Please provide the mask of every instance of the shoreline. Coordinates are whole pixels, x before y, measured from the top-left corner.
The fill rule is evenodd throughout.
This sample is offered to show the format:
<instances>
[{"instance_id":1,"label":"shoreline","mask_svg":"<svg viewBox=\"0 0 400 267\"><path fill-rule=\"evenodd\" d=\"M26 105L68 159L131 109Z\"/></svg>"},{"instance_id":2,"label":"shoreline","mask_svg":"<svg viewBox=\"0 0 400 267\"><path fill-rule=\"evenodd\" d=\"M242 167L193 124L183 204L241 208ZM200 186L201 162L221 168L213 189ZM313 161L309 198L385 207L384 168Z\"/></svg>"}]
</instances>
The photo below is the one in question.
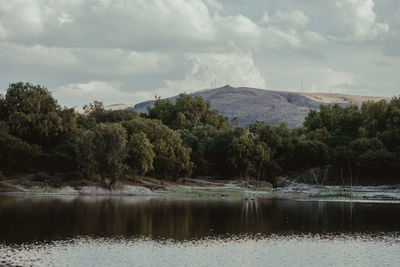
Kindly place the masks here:
<instances>
[{"instance_id":1,"label":"shoreline","mask_svg":"<svg viewBox=\"0 0 400 267\"><path fill-rule=\"evenodd\" d=\"M389 203L400 204L400 185L390 186L354 186L350 192L348 188L343 188L339 186L318 186L294 183L285 187L277 188L264 188L261 190L247 187L245 188L233 183L221 183L217 185L211 182L212 186L204 184L198 185L170 184L158 189L152 189L143 185L138 185L120 184L112 190L96 185L78 187L66 186L58 188L47 186L43 186L25 187L21 185L11 184L18 190L14 190L0 192L0 196L19 196L32 197L36 196L49 197L153 197L184 197L204 199L211 198L225 199L227 200L246 199L250 201L257 199L270 199L283 200L306 201L353 202L358 203ZM2 181L2 185L11 185Z\"/></svg>"}]
</instances>

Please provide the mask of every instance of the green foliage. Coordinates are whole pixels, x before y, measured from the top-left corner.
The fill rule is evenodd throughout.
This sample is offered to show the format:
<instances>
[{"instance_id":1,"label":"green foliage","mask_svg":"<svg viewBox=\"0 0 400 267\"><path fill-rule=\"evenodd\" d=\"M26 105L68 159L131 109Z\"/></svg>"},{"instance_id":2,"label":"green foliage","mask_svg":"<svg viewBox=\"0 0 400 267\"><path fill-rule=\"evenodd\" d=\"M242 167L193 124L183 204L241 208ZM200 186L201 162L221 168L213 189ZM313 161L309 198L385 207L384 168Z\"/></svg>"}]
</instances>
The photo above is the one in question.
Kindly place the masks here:
<instances>
[{"instance_id":1,"label":"green foliage","mask_svg":"<svg viewBox=\"0 0 400 267\"><path fill-rule=\"evenodd\" d=\"M252 153L254 149L254 141L247 136L244 135L239 137L235 137L230 145L229 150L230 157L228 158L237 171L240 172L241 176L249 177L255 169L255 162L253 161L253 157Z\"/></svg>"},{"instance_id":2,"label":"green foliage","mask_svg":"<svg viewBox=\"0 0 400 267\"><path fill-rule=\"evenodd\" d=\"M9 124L10 134L23 140L29 143L36 144L46 149L51 147L55 144L65 135L73 131L76 127L75 121L76 115L72 109L61 109L57 102L46 88L39 86L35 86L28 83L23 83L18 83L10 84L4 99L1 104L2 114L1 118Z\"/></svg>"},{"instance_id":3,"label":"green foliage","mask_svg":"<svg viewBox=\"0 0 400 267\"><path fill-rule=\"evenodd\" d=\"M288 124L283 122L279 126L275 128L276 133L282 138L286 138L284 139L291 137L293 135L293 131L288 127Z\"/></svg>"},{"instance_id":4,"label":"green foliage","mask_svg":"<svg viewBox=\"0 0 400 267\"><path fill-rule=\"evenodd\" d=\"M384 170L390 168L394 159L393 155L387 150L384 148L379 148L381 149L373 150L368 150L361 154L358 158L357 163L361 168L365 168L371 170L379 170L377 169Z\"/></svg>"},{"instance_id":5,"label":"green foliage","mask_svg":"<svg viewBox=\"0 0 400 267\"><path fill-rule=\"evenodd\" d=\"M114 184L121 175L125 168L124 162L126 150L126 131L120 124L112 123L100 123L92 130L88 130L83 134L81 146L81 157L85 168L91 173L96 172L100 173L102 179L102 183L105 183L106 176L110 177L111 180L110 185Z\"/></svg>"},{"instance_id":6,"label":"green foliage","mask_svg":"<svg viewBox=\"0 0 400 267\"><path fill-rule=\"evenodd\" d=\"M176 178L182 175L190 175L193 169L193 164L190 160L190 154L191 148L184 146L179 134L161 123L160 121L141 118L121 123L126 129L129 135L137 133L144 133L150 141L153 146L153 150L155 154L154 163L154 170L157 176L166 179Z\"/></svg>"},{"instance_id":7,"label":"green foliage","mask_svg":"<svg viewBox=\"0 0 400 267\"><path fill-rule=\"evenodd\" d=\"M308 114L305 119L304 123L303 124L306 129L311 132L324 127L324 122L322 121L320 113L316 110L310 110Z\"/></svg>"},{"instance_id":8,"label":"green foliage","mask_svg":"<svg viewBox=\"0 0 400 267\"><path fill-rule=\"evenodd\" d=\"M328 143L328 140L330 140L330 134L328 130L324 127L323 128L319 128L314 130L307 133L307 139L321 142L322 143Z\"/></svg>"},{"instance_id":9,"label":"green foliage","mask_svg":"<svg viewBox=\"0 0 400 267\"><path fill-rule=\"evenodd\" d=\"M246 178L250 176L258 176L258 179L261 175L260 173L263 169L263 167L267 166L271 154L270 149L266 143L262 142L256 143L254 138L250 133L245 133L233 138L232 142L229 146L229 156L228 158L230 162L240 174L241 176Z\"/></svg>"},{"instance_id":10,"label":"green foliage","mask_svg":"<svg viewBox=\"0 0 400 267\"><path fill-rule=\"evenodd\" d=\"M281 144L282 141L280 136L277 133L276 127L275 127L268 125L264 125L264 123L259 122L255 122L255 123L249 126L249 130L254 134L256 134L259 140L267 145L271 151L276 152L276 151Z\"/></svg>"},{"instance_id":11,"label":"green foliage","mask_svg":"<svg viewBox=\"0 0 400 267\"><path fill-rule=\"evenodd\" d=\"M7 111L5 103L5 98L3 94L1 92L0 95L0 121L5 121L7 118Z\"/></svg>"},{"instance_id":12,"label":"green foliage","mask_svg":"<svg viewBox=\"0 0 400 267\"><path fill-rule=\"evenodd\" d=\"M397 159L397 148L400 147L400 102L399 98L395 97L389 102L383 101L373 102L366 102L362 104L361 108L352 105L344 107L337 105L322 105L320 111L310 111L304 123L306 130L306 139L319 141L329 145L328 157L330 162L343 174L343 172L350 176L356 175L360 175L364 177L373 176L397 177L396 173L400 170Z\"/></svg>"},{"instance_id":13,"label":"green foliage","mask_svg":"<svg viewBox=\"0 0 400 267\"><path fill-rule=\"evenodd\" d=\"M322 166L326 161L328 154L328 146L318 141L308 140L304 140L296 144L294 154L295 152L295 156L297 163L300 168L305 167L312 168L310 167Z\"/></svg>"},{"instance_id":14,"label":"green foliage","mask_svg":"<svg viewBox=\"0 0 400 267\"><path fill-rule=\"evenodd\" d=\"M137 111L133 110L106 110L103 105L103 103L98 101L95 101L83 107L84 111L87 115L87 120L92 120L97 123L113 123L125 121L132 120L138 117L139 117L139 115Z\"/></svg>"},{"instance_id":15,"label":"green foliage","mask_svg":"<svg viewBox=\"0 0 400 267\"><path fill-rule=\"evenodd\" d=\"M338 104L334 104L330 105L320 105L320 111L311 110L306 118L305 117L304 125L308 132L316 130L322 128L326 128L328 132L334 135L358 135L358 130L362 123L362 117L358 106L354 105L350 105L342 107Z\"/></svg>"},{"instance_id":16,"label":"green foliage","mask_svg":"<svg viewBox=\"0 0 400 267\"><path fill-rule=\"evenodd\" d=\"M370 101L363 104L361 108L363 120L363 127L365 128L367 137L372 137L385 130L386 126L388 111L388 105L386 101L382 100L381 101L375 102Z\"/></svg>"},{"instance_id":17,"label":"green foliage","mask_svg":"<svg viewBox=\"0 0 400 267\"><path fill-rule=\"evenodd\" d=\"M381 141L376 138L370 138L372 139L366 138L361 138L357 139L350 144L350 149L355 153L358 155L364 153L369 150L377 150L383 148L383 145Z\"/></svg>"},{"instance_id":18,"label":"green foliage","mask_svg":"<svg viewBox=\"0 0 400 267\"><path fill-rule=\"evenodd\" d=\"M52 178L47 173L70 180L82 175L101 176L104 184L107 177L113 185L126 171L166 179L174 179L191 174L228 178L239 176L273 180L277 176L310 168L329 166L334 174L340 176L343 184L346 179L383 176L397 179L400 171L400 98L394 97L391 101L365 102L361 107L354 105L342 106L338 104L321 105L320 110L311 110L301 127L291 129L284 123L278 126L267 125L257 121L247 128L229 126L226 118L211 108L211 104L198 96L182 94L174 101L157 99L153 108L149 108L148 113L140 116L134 110L106 110L101 102L95 101L84 107L84 114L78 114L73 109L61 108L45 87L26 83L15 83L10 85L5 95L0 95L0 170L35 172L33 180L46 181Z\"/></svg>"},{"instance_id":19,"label":"green foliage","mask_svg":"<svg viewBox=\"0 0 400 267\"><path fill-rule=\"evenodd\" d=\"M206 101L200 96L194 96L187 94L180 94L175 103L168 99L156 99L153 107L148 109L148 113L147 117L153 119L159 119L164 124L173 129L188 129L190 130L197 126L204 125L209 125L216 129L219 129L227 126L227 118L221 115L219 115L217 110L212 110L210 102Z\"/></svg>"},{"instance_id":20,"label":"green foliage","mask_svg":"<svg viewBox=\"0 0 400 267\"><path fill-rule=\"evenodd\" d=\"M35 164L39 162L40 148L36 145L25 142L19 138L13 136L4 131L0 131L0 164L1 168L19 171L28 171L34 168Z\"/></svg>"},{"instance_id":21,"label":"green foliage","mask_svg":"<svg viewBox=\"0 0 400 267\"><path fill-rule=\"evenodd\" d=\"M204 156L204 159L208 166L209 171L207 175L216 175L214 176L229 178L233 176L238 175L238 173L232 164L232 160L231 159L233 155L230 154L230 148L231 144L235 137L238 138L243 135L248 134L248 132L245 128L239 127L231 129L221 130L210 132L210 134L204 138L200 139L198 145L199 149Z\"/></svg>"},{"instance_id":22,"label":"green foliage","mask_svg":"<svg viewBox=\"0 0 400 267\"><path fill-rule=\"evenodd\" d=\"M211 126L204 125L194 127L191 131L186 129L178 130L181 138L184 145L191 148L190 157L194 167L193 171L194 175L210 175L211 162L206 158L205 152L202 148L201 144L208 138L213 131Z\"/></svg>"},{"instance_id":23,"label":"green foliage","mask_svg":"<svg viewBox=\"0 0 400 267\"><path fill-rule=\"evenodd\" d=\"M149 171L154 169L153 165L154 157L155 159L155 154L153 150L153 146L150 141L147 137L145 133L142 132L138 133L133 133L130 137L129 141L127 145L127 150L128 156L126 161L128 166L136 173L144 175Z\"/></svg>"},{"instance_id":24,"label":"green foliage","mask_svg":"<svg viewBox=\"0 0 400 267\"><path fill-rule=\"evenodd\" d=\"M50 152L51 156L51 171L57 172L55 171L70 172L79 169L79 154L81 141L79 136L74 136L67 139L65 139L59 144Z\"/></svg>"}]
</instances>

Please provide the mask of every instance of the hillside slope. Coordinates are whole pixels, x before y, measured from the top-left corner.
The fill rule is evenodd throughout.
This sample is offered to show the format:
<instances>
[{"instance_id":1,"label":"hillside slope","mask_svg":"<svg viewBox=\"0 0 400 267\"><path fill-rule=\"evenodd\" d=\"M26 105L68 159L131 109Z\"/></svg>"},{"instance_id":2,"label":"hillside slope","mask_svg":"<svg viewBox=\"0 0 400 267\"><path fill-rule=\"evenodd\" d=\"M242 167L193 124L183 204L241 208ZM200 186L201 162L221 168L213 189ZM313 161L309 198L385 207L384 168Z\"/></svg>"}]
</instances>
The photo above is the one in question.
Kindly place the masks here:
<instances>
[{"instance_id":1,"label":"hillside slope","mask_svg":"<svg viewBox=\"0 0 400 267\"><path fill-rule=\"evenodd\" d=\"M237 117L239 125L246 126L255 121L262 121L271 124L278 124L282 122L287 122L289 126L293 127L301 125L310 109L318 109L320 104L333 103L338 103L346 105L351 103L358 104L369 100L373 101L389 98L375 97L368 97L352 95L317 93L305 93L278 91L260 89L243 87L235 88L228 85L220 88L202 90L192 93L192 95L199 95L211 102L212 108L217 109L230 120L235 117ZM148 107L153 105L154 101L145 101L135 105L133 108L141 112L146 112ZM175 96L168 99L174 100L178 97Z\"/></svg>"}]
</instances>

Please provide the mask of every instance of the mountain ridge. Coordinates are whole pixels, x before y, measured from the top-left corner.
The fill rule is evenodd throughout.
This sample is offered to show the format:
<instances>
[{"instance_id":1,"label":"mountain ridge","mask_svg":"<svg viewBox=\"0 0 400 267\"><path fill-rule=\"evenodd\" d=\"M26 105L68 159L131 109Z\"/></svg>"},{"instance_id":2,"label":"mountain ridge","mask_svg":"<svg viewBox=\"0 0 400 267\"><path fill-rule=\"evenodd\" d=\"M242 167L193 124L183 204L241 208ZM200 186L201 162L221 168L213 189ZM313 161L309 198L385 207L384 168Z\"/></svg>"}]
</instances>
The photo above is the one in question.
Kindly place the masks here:
<instances>
[{"instance_id":1,"label":"mountain ridge","mask_svg":"<svg viewBox=\"0 0 400 267\"><path fill-rule=\"evenodd\" d=\"M230 120L236 117L239 125L246 126L256 121L262 121L269 124L279 124L286 121L290 127L295 127L301 125L310 109L314 109L318 110L321 104L336 103L343 105L353 104L360 105L365 101L389 100L391 98L383 97L351 95L332 93L309 93L285 91L269 90L246 87L234 87L227 85L222 87L199 90L190 94L194 96L200 95L206 100L210 101L212 108L217 109ZM134 109L143 112L147 112L147 107L153 106L155 100L151 100L138 103L128 109ZM178 95L167 98L173 100L179 96Z\"/></svg>"}]
</instances>

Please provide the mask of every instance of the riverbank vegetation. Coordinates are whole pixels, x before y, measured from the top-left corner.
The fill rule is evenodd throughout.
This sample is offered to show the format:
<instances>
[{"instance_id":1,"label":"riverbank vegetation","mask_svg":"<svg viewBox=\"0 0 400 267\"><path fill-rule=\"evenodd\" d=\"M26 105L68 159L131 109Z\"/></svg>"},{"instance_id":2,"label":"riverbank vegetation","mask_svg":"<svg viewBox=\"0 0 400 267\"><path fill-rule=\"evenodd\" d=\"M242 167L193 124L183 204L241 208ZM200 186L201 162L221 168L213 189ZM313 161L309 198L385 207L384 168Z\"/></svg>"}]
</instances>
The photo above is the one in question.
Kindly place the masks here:
<instances>
[{"instance_id":1,"label":"riverbank vegetation","mask_svg":"<svg viewBox=\"0 0 400 267\"><path fill-rule=\"evenodd\" d=\"M300 128L291 129L284 123L278 126L256 122L247 127L234 126L234 121L230 122L201 97L182 93L176 101L158 99L145 115L132 110L108 110L99 102L89 103L80 114L71 108L61 107L46 88L28 83L15 83L10 85L5 94L0 96L0 179L11 177L16 173L31 174L32 179L42 180L61 179L65 181L81 178L97 180L112 186L119 178L132 179L139 175L145 175L165 180L175 180L181 177L211 177L223 179L240 178L245 179L252 178L276 182L275 178L284 175L294 175L298 177L306 177L314 183L359 184L368 181L379 183L386 181L400 182L400 99L395 97L389 102L365 102L361 107L354 105L342 106L338 104L321 105L320 110L311 110Z\"/></svg>"}]
</instances>

